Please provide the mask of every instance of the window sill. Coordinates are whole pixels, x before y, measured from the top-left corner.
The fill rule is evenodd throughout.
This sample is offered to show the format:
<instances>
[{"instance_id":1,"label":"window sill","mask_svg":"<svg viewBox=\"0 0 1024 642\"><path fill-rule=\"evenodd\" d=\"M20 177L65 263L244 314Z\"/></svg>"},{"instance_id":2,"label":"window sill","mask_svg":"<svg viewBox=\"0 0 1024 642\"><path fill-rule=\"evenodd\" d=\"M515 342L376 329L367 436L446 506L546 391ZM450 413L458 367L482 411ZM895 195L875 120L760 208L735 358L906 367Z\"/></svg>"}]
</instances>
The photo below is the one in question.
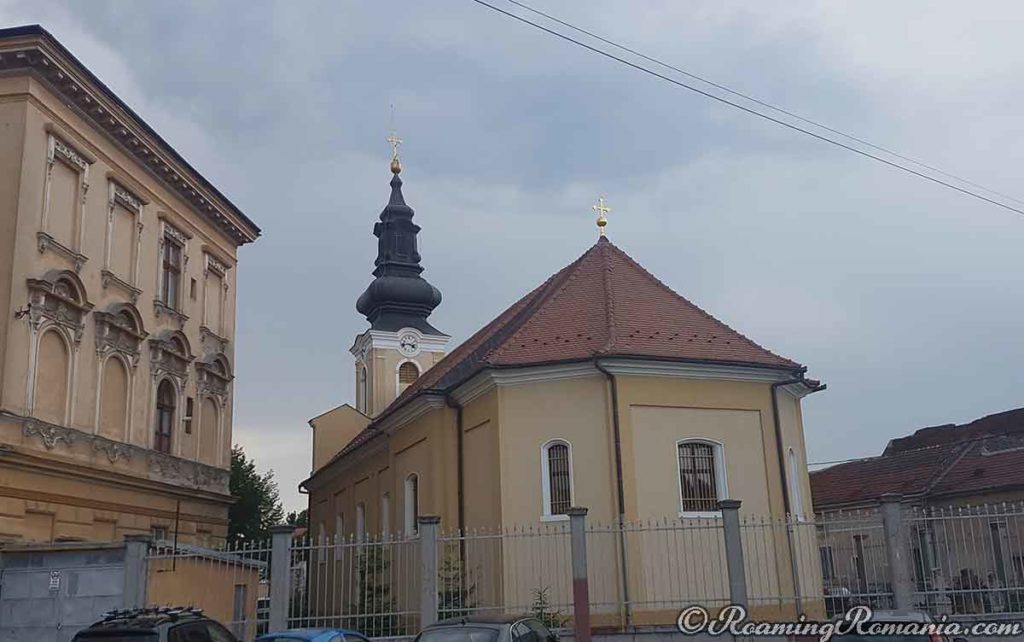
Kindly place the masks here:
<instances>
[{"instance_id":1,"label":"window sill","mask_svg":"<svg viewBox=\"0 0 1024 642\"><path fill-rule=\"evenodd\" d=\"M721 519L722 516L721 511L681 511L678 515L680 519Z\"/></svg>"},{"instance_id":2,"label":"window sill","mask_svg":"<svg viewBox=\"0 0 1024 642\"><path fill-rule=\"evenodd\" d=\"M553 515L541 515L540 518L541 522L560 522L569 520L569 515L565 514L557 514Z\"/></svg>"},{"instance_id":3,"label":"window sill","mask_svg":"<svg viewBox=\"0 0 1024 642\"><path fill-rule=\"evenodd\" d=\"M180 311L169 306L159 299L154 299L154 310L155 316L159 319L162 315L168 317L177 322L179 329L184 329L184 325L188 321L189 317Z\"/></svg>"}]
</instances>

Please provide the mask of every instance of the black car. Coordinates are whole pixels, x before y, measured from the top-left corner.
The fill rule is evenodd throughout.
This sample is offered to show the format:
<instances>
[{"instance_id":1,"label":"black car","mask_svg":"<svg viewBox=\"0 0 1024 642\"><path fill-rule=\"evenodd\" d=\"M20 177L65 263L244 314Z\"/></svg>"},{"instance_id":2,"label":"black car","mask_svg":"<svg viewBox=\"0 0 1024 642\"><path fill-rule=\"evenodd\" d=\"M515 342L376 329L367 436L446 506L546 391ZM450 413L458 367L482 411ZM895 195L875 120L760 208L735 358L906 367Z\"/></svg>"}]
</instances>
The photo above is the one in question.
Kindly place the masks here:
<instances>
[{"instance_id":1,"label":"black car","mask_svg":"<svg viewBox=\"0 0 1024 642\"><path fill-rule=\"evenodd\" d=\"M423 629L413 642L558 642L558 636L550 631L540 620L530 616L476 615L444 620Z\"/></svg>"},{"instance_id":2,"label":"black car","mask_svg":"<svg viewBox=\"0 0 1024 642\"><path fill-rule=\"evenodd\" d=\"M78 632L71 642L238 642L237 638L219 623L203 615L201 610L189 608L162 608L135 609L110 612L100 621Z\"/></svg>"}]
</instances>

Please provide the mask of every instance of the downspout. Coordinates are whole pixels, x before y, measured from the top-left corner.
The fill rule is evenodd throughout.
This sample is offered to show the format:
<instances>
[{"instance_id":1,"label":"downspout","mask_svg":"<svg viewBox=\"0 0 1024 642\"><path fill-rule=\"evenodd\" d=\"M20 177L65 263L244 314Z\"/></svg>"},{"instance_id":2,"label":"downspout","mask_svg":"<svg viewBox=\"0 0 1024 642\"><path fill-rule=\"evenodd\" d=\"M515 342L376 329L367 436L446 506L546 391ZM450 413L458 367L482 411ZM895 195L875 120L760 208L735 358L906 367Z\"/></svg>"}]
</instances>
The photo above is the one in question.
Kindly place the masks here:
<instances>
[{"instance_id":1,"label":"downspout","mask_svg":"<svg viewBox=\"0 0 1024 642\"><path fill-rule=\"evenodd\" d=\"M613 374L606 370L595 358L594 363L596 369L606 377L609 383L612 409L612 422L614 446L614 455L617 495L620 564L622 569L622 591L626 626L632 626L632 611L631 607L628 575L629 571L627 549L625 538L625 507L621 441L621 434L617 388L617 382Z\"/></svg>"},{"instance_id":2,"label":"downspout","mask_svg":"<svg viewBox=\"0 0 1024 642\"><path fill-rule=\"evenodd\" d=\"M463 419L463 406L455 401L450 393L445 399L447 405L456 410L457 450L457 527L460 534L459 539L459 556L460 562L459 571L462 578L462 586L465 586L466 548L464 478L464 442Z\"/></svg>"},{"instance_id":3,"label":"downspout","mask_svg":"<svg viewBox=\"0 0 1024 642\"><path fill-rule=\"evenodd\" d=\"M785 531L790 561L791 579L794 589L794 597L797 617L802 614L801 587L793 537L793 526L791 521L792 509L789 492L790 488L787 482L786 466L777 391L781 387L794 384L808 384L801 371L798 377L771 384L771 399L775 441L778 461L786 527ZM820 385L811 389L815 391L824 389L824 385Z\"/></svg>"}]
</instances>

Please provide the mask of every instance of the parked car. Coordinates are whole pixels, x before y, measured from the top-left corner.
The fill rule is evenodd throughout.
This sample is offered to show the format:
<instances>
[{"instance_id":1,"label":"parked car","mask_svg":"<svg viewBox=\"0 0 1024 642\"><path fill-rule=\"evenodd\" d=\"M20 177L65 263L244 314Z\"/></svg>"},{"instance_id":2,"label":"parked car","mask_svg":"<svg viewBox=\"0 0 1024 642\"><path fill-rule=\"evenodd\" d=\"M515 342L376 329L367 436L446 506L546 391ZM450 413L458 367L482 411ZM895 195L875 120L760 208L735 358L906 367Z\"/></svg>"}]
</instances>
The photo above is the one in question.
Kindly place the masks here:
<instances>
[{"instance_id":1,"label":"parked car","mask_svg":"<svg viewBox=\"0 0 1024 642\"><path fill-rule=\"evenodd\" d=\"M294 629L264 634L257 637L255 642L370 642L368 638L360 633L346 629L310 628L304 629Z\"/></svg>"},{"instance_id":2,"label":"parked car","mask_svg":"<svg viewBox=\"0 0 1024 642\"><path fill-rule=\"evenodd\" d=\"M100 621L78 632L71 642L238 642L237 638L223 626L211 618L204 616L201 609L182 607L160 607L111 611Z\"/></svg>"},{"instance_id":3,"label":"parked car","mask_svg":"<svg viewBox=\"0 0 1024 642\"><path fill-rule=\"evenodd\" d=\"M558 642L558 636L550 631L539 619L529 616L481 615L472 615L444 620L423 629L413 642Z\"/></svg>"},{"instance_id":4,"label":"parked car","mask_svg":"<svg viewBox=\"0 0 1024 642\"><path fill-rule=\"evenodd\" d=\"M838 635L833 638L836 642L950 642L948 637L936 634L928 635L911 635L907 634L877 635L872 636L851 633L843 635ZM905 610L880 610L872 611L871 622L885 624L929 624L934 622L933 618L927 613L919 611ZM968 642L964 637L953 638L952 642Z\"/></svg>"}]
</instances>

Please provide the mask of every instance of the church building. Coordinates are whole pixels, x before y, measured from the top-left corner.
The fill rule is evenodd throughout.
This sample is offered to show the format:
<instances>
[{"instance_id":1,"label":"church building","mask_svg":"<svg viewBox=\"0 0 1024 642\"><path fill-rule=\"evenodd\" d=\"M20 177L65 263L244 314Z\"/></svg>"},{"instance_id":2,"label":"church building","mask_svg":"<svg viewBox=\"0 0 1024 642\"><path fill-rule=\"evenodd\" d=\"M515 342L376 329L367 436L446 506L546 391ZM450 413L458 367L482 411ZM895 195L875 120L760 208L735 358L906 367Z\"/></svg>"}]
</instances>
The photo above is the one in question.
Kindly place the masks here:
<instances>
[{"instance_id":1,"label":"church building","mask_svg":"<svg viewBox=\"0 0 1024 642\"><path fill-rule=\"evenodd\" d=\"M605 523L652 519L715 518L721 499L742 499L741 513L779 517L808 515L811 509L801 411L803 397L824 387L805 376L806 368L753 342L667 287L603 234L606 208L600 203L598 242L449 352L447 335L428 321L441 300L440 291L424 279L416 239L420 229L403 197L397 152L392 161L391 196L372 230L379 243L372 281L355 305L370 324L351 347L356 375L355 405L344 405L311 420L314 438L313 474L301 486L309 494L310 524L314 536L416 535L418 515L439 515L443 531L518 527L565 521L570 506L588 507L590 520Z\"/></svg>"}]
</instances>

